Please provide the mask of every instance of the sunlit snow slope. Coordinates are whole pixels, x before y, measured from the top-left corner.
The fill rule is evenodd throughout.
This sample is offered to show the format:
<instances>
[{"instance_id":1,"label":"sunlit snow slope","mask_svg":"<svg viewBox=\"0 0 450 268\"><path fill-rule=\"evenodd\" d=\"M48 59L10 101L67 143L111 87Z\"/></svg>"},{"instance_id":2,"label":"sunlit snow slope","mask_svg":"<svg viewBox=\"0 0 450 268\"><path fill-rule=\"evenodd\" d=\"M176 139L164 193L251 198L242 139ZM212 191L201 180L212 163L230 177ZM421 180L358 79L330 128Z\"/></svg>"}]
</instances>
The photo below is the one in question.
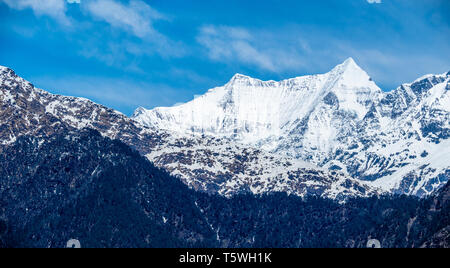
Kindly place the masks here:
<instances>
[{"instance_id":1,"label":"sunlit snow slope","mask_svg":"<svg viewBox=\"0 0 450 268\"><path fill-rule=\"evenodd\" d=\"M232 137L245 143L254 143L270 138L277 138L282 135L286 135L296 127L298 121L308 116L317 105L324 100L331 102L336 98L340 103L340 110L355 114L360 120L365 115L370 107L370 100L381 98L381 91L365 72L359 68L351 58L326 74L300 77L279 82L257 80L237 73L225 86L212 89L202 96L182 105L168 108L159 108L149 111L141 108L136 111L134 118L139 121L149 126L184 133L190 132ZM333 128L322 123L318 142L325 141L333 134Z\"/></svg>"}]
</instances>

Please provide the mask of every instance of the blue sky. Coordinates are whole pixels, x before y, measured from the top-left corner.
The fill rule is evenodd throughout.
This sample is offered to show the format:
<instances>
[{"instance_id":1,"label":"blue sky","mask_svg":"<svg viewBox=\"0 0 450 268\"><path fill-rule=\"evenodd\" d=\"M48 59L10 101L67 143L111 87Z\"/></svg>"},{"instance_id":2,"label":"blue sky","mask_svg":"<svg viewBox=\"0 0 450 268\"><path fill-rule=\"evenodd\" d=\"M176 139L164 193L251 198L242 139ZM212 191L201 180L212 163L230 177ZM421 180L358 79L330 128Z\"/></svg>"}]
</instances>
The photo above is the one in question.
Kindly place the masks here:
<instances>
[{"instance_id":1,"label":"blue sky","mask_svg":"<svg viewBox=\"0 0 450 268\"><path fill-rule=\"evenodd\" d=\"M409 82L425 74L450 72L450 0L329 0L311 1L289 0L210 0L206 1L160 0L0 0L0 65L11 67L19 74L39 87L54 93L86 97L130 115L139 106L147 107L168 106L193 99L194 95L203 94L207 89L225 84L235 73L243 73L257 78L278 80L308 74L326 72L349 57L353 57L384 90L392 90L402 83Z\"/></svg>"}]
</instances>

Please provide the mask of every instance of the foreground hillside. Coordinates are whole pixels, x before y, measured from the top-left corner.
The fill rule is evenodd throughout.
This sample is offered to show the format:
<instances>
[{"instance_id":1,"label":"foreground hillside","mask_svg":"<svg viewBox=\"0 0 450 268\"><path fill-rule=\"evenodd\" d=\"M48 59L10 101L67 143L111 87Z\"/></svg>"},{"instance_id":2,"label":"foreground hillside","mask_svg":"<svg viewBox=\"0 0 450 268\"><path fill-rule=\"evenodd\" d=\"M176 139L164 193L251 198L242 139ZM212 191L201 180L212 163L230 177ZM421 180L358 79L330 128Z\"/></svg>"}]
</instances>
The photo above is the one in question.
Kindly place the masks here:
<instances>
[{"instance_id":1,"label":"foreground hillside","mask_svg":"<svg viewBox=\"0 0 450 268\"><path fill-rule=\"evenodd\" d=\"M230 199L193 191L177 179L155 167L146 159L122 142L103 137L97 131L87 130L76 131L62 130L44 138L24 136L8 146L1 146L0 161L0 242L2 247L64 247L69 238L79 239L83 247L364 247L369 238L379 239L383 247L449 247L450 198L449 185L445 186L437 196L420 200L414 197L392 196L350 199L344 205L328 199L313 198L305 199L280 193L263 196L238 195Z\"/></svg>"},{"instance_id":2,"label":"foreground hillside","mask_svg":"<svg viewBox=\"0 0 450 268\"><path fill-rule=\"evenodd\" d=\"M188 190L183 183L155 167L133 150L121 142L102 137L98 132L91 130L79 132L63 131L45 138L21 137L14 144L2 149L0 156L0 218L6 227L3 231L3 245L7 247L64 247L66 242L71 238L79 239L84 247L177 247L213 245L212 233L208 225L194 204L194 193Z\"/></svg>"}]
</instances>

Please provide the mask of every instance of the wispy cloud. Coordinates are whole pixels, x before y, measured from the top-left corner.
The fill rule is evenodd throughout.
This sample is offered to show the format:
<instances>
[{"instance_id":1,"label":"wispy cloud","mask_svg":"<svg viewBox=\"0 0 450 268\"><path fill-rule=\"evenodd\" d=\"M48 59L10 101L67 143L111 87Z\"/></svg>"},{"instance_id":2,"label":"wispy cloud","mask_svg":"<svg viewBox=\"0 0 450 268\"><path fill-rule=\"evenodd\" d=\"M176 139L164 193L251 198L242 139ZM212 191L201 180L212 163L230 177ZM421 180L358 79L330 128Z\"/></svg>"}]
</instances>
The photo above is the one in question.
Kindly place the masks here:
<instances>
[{"instance_id":1,"label":"wispy cloud","mask_svg":"<svg viewBox=\"0 0 450 268\"><path fill-rule=\"evenodd\" d=\"M96 18L105 21L114 27L120 28L124 30L132 32L135 35L141 38L154 36L157 33L152 25L153 21L164 19L165 17L144 2L139 0L132 0L126 5L113 0L96 0L87 2L86 9Z\"/></svg>"},{"instance_id":2,"label":"wispy cloud","mask_svg":"<svg viewBox=\"0 0 450 268\"><path fill-rule=\"evenodd\" d=\"M367 0L368 3L373 4L378 4L382 3L382 0Z\"/></svg>"},{"instance_id":3,"label":"wispy cloud","mask_svg":"<svg viewBox=\"0 0 450 268\"><path fill-rule=\"evenodd\" d=\"M48 0L44 1L40 0L0 0L2 2L9 6L10 8L18 10L32 9L36 16L48 16L54 18L62 24L67 26L71 24L71 20L66 14L67 8L65 0Z\"/></svg>"},{"instance_id":4,"label":"wispy cloud","mask_svg":"<svg viewBox=\"0 0 450 268\"><path fill-rule=\"evenodd\" d=\"M112 0L0 0L12 9L19 10L31 9L38 16L50 16L64 26L70 26L70 30L76 29L80 35L85 37L79 39L79 54L89 58L95 58L111 66L115 65L135 70L139 69L135 63L124 63L130 55L136 57L159 55L163 57L183 57L187 52L182 43L173 40L155 29L154 23L160 21L167 21L168 17L156 10L142 0L128 0L124 1ZM84 16L76 20L68 15L68 5L78 5ZM121 35L116 32L127 33L129 37ZM101 25L97 22L105 22L105 25ZM110 26L115 31L109 31ZM31 34L22 30L26 34ZM68 39L72 39L69 35Z\"/></svg>"},{"instance_id":5,"label":"wispy cloud","mask_svg":"<svg viewBox=\"0 0 450 268\"><path fill-rule=\"evenodd\" d=\"M292 47L286 46L282 46L277 40L276 36L263 36L266 35L271 35L271 33L258 31L252 32L244 28L237 27L217 26L208 25L201 28L196 40L207 50L207 54L211 60L228 63L242 63L251 65L255 67L269 71L276 72L297 68L302 65L301 58L297 50L299 43Z\"/></svg>"},{"instance_id":6,"label":"wispy cloud","mask_svg":"<svg viewBox=\"0 0 450 268\"><path fill-rule=\"evenodd\" d=\"M154 23L158 21L169 20L166 16L159 12L143 1L137 0L130 0L125 4L115 0L93 0L85 3L84 10L90 15L98 20L103 21L115 29L119 29L139 39L138 41L130 39L124 40L112 40L107 45L107 49L90 51L92 49L86 46L83 50L83 54L92 57L96 57L110 64L118 61L121 57L125 58L125 55L144 56L154 55L156 53L164 57L182 57L186 52L182 44L172 40L154 28ZM97 40L97 44L105 41ZM118 55L118 57L113 57L113 55Z\"/></svg>"}]
</instances>

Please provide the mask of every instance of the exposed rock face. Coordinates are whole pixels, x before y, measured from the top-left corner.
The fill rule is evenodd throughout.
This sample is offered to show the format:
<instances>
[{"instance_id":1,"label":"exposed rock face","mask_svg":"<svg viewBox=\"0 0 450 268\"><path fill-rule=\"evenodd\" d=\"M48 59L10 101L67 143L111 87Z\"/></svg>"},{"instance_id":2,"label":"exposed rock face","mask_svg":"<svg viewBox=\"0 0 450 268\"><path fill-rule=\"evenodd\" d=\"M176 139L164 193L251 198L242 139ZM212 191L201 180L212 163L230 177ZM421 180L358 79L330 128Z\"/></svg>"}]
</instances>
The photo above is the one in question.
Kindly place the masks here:
<instances>
[{"instance_id":1,"label":"exposed rock face","mask_svg":"<svg viewBox=\"0 0 450 268\"><path fill-rule=\"evenodd\" d=\"M237 193L247 193L262 194L272 192L283 192L304 197L312 195L332 198L342 201L349 197L362 196L366 197L379 193L375 187L369 187L366 183L342 174L339 170L333 171L326 170L300 160L267 152L267 151L221 138L204 137L200 139L188 138L178 138L174 140L169 139L155 147L153 151L146 156L157 165L163 167L174 175L189 183L194 189L214 193L219 193L226 196L231 196Z\"/></svg>"}]
</instances>

